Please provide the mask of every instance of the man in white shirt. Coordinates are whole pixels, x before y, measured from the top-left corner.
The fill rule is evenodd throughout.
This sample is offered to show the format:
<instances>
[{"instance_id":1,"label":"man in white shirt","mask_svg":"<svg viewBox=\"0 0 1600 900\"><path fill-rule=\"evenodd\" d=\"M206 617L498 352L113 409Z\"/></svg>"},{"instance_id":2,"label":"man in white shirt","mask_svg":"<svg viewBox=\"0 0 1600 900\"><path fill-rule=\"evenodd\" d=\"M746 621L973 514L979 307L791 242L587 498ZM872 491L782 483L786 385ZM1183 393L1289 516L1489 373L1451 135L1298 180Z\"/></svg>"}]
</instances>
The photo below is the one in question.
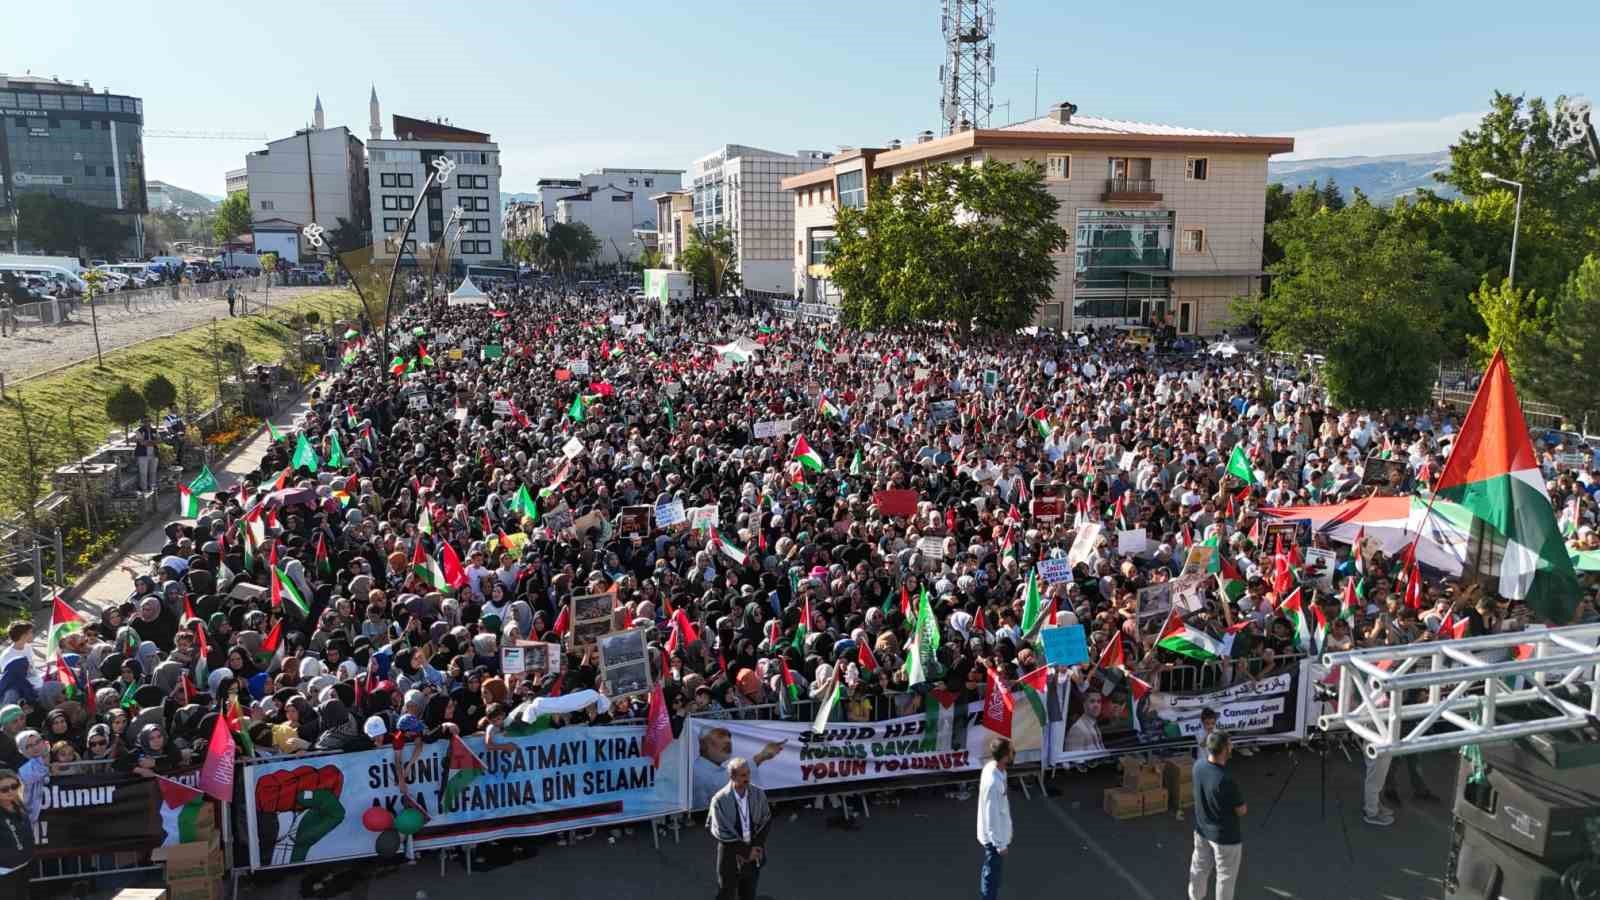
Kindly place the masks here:
<instances>
[{"instance_id":1,"label":"man in white shirt","mask_svg":"<svg viewBox=\"0 0 1600 900\"><path fill-rule=\"evenodd\" d=\"M1004 856L1007 852L1012 836L1012 825L1006 793L1007 788L1006 771L1013 756L1011 741L997 737L991 744L991 759L983 768L980 780L976 834L978 842L984 847L985 855L980 877L980 895L983 900L994 900L998 897Z\"/></svg>"}]
</instances>

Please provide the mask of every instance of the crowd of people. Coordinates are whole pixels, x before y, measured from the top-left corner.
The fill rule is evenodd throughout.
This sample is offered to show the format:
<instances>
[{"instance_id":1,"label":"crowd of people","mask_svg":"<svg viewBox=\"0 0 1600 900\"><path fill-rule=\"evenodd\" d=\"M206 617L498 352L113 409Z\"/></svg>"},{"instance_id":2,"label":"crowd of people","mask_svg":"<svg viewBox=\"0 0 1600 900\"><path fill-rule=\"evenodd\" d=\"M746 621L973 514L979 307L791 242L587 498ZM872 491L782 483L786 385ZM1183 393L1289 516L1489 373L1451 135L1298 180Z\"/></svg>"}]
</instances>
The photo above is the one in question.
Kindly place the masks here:
<instances>
[{"instance_id":1,"label":"crowd of people","mask_svg":"<svg viewBox=\"0 0 1600 900\"><path fill-rule=\"evenodd\" d=\"M0 667L0 763L29 783L72 761L97 758L141 777L196 767L218 716L233 723L246 756L346 751L534 727L531 711L559 709L558 724L641 718L645 695L612 701L593 645L573 640L572 596L610 595L613 629L642 628L677 733L689 713L802 718L830 684L846 686L840 719L877 719L917 709L929 689L980 697L992 669L1009 683L1043 664L1038 632L1050 624L1084 624L1092 662L1072 674L1081 686L1114 644L1126 668L1150 682L1193 660L1155 643L1163 623L1140 620L1139 588L1176 578L1193 546L1212 544L1217 559L1185 624L1232 648L1220 678L1256 678L1300 653L1409 642L1522 627L1520 607L1426 569L1414 575L1401 554L1335 544L1334 590L1305 594L1331 625L1307 648L1288 621L1279 558L1296 552L1263 540L1261 508L1323 503L1375 490L1409 493L1437 478L1458 416L1441 408L1408 414L1330 410L1314 379L1274 372L1262 358L1155 354L1116 331L971 335L933 327L867 333L786 319L739 299L677 303L545 286L496 289L491 307L418 299L385 332L364 326L341 367L312 385L305 416L237 487L204 490L197 516L174 521L148 572L134 572L127 600L66 634L41 662L32 625L13 624ZM1549 449L1549 493L1570 520L1574 550L1596 548L1594 466L1562 467ZM905 666L911 632L924 593L943 638L931 666ZM677 501L715 516L666 527L623 523L622 509ZM1063 581L1029 578L1039 561L1066 557L1082 529L1098 522L1103 535ZM560 666L502 673L502 647L559 643ZM1361 486L1363 460L1376 452L1404 462L1405 476L1386 488ZM1079 716L1114 715L1084 689L1065 700ZM908 516L885 510L883 491L915 492ZM1116 536L1142 528L1148 545L1128 553ZM1578 617L1596 619L1592 588ZM1228 464L1242 452L1251 474ZM1287 584L1310 584L1302 567Z\"/></svg>"}]
</instances>

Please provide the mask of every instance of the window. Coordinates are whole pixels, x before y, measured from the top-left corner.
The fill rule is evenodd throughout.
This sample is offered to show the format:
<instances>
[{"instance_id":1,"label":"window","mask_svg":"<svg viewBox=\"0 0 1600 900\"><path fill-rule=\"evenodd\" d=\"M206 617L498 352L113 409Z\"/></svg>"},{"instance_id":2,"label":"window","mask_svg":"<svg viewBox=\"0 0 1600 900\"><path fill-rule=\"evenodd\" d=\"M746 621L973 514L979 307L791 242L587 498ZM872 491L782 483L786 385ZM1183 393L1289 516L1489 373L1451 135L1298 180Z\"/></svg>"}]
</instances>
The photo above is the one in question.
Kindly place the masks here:
<instances>
[{"instance_id":1,"label":"window","mask_svg":"<svg viewBox=\"0 0 1600 900\"><path fill-rule=\"evenodd\" d=\"M265 210L272 210L275 208L274 201L268 200L260 200L260 209Z\"/></svg>"},{"instance_id":2,"label":"window","mask_svg":"<svg viewBox=\"0 0 1600 900\"><path fill-rule=\"evenodd\" d=\"M428 198L428 209L431 211L442 211L443 207L441 196L431 195Z\"/></svg>"},{"instance_id":3,"label":"window","mask_svg":"<svg viewBox=\"0 0 1600 900\"><path fill-rule=\"evenodd\" d=\"M476 175L472 177L474 182L473 187L477 189L488 189L488 175Z\"/></svg>"},{"instance_id":4,"label":"window","mask_svg":"<svg viewBox=\"0 0 1600 900\"><path fill-rule=\"evenodd\" d=\"M836 232L832 229L816 229L809 232L810 247L808 258L808 265L822 265L826 263L827 254L835 244Z\"/></svg>"},{"instance_id":5,"label":"window","mask_svg":"<svg viewBox=\"0 0 1600 900\"><path fill-rule=\"evenodd\" d=\"M648 188L653 187L653 178L648 178L648 177L643 180L644 187Z\"/></svg>"},{"instance_id":6,"label":"window","mask_svg":"<svg viewBox=\"0 0 1600 900\"><path fill-rule=\"evenodd\" d=\"M1047 159L1047 177L1060 180L1070 180L1071 174L1071 156L1067 154L1048 154Z\"/></svg>"},{"instance_id":7,"label":"window","mask_svg":"<svg viewBox=\"0 0 1600 900\"><path fill-rule=\"evenodd\" d=\"M115 171L113 166L104 166L104 177L115 177Z\"/></svg>"},{"instance_id":8,"label":"window","mask_svg":"<svg viewBox=\"0 0 1600 900\"><path fill-rule=\"evenodd\" d=\"M865 207L865 180L863 171L858 170L839 174L837 178L837 185L839 204L844 207L855 208Z\"/></svg>"},{"instance_id":9,"label":"window","mask_svg":"<svg viewBox=\"0 0 1600 900\"><path fill-rule=\"evenodd\" d=\"M91 176L91 177L95 175L95 170L93 166L85 166L85 176Z\"/></svg>"},{"instance_id":10,"label":"window","mask_svg":"<svg viewBox=\"0 0 1600 900\"><path fill-rule=\"evenodd\" d=\"M401 219L394 217L383 217L383 230L386 232L394 232L399 230Z\"/></svg>"},{"instance_id":11,"label":"window","mask_svg":"<svg viewBox=\"0 0 1600 900\"><path fill-rule=\"evenodd\" d=\"M1209 164L1208 158L1202 157L1189 157L1186 161L1186 180L1201 181L1207 180Z\"/></svg>"},{"instance_id":12,"label":"window","mask_svg":"<svg viewBox=\"0 0 1600 900\"><path fill-rule=\"evenodd\" d=\"M1181 252L1185 254L1200 254L1205 252L1205 232L1203 228L1184 228L1181 233Z\"/></svg>"},{"instance_id":13,"label":"window","mask_svg":"<svg viewBox=\"0 0 1600 900\"><path fill-rule=\"evenodd\" d=\"M395 173L382 173L380 176L380 187L392 188L397 186Z\"/></svg>"},{"instance_id":14,"label":"window","mask_svg":"<svg viewBox=\"0 0 1600 900\"><path fill-rule=\"evenodd\" d=\"M91 130L93 127L93 120L83 119L79 119L79 126L80 130Z\"/></svg>"},{"instance_id":15,"label":"window","mask_svg":"<svg viewBox=\"0 0 1600 900\"><path fill-rule=\"evenodd\" d=\"M399 173L396 175L397 181L396 187L409 188L414 187L414 177L412 173Z\"/></svg>"},{"instance_id":16,"label":"window","mask_svg":"<svg viewBox=\"0 0 1600 900\"><path fill-rule=\"evenodd\" d=\"M457 174L457 189L471 189L473 181L473 176L465 174Z\"/></svg>"}]
</instances>

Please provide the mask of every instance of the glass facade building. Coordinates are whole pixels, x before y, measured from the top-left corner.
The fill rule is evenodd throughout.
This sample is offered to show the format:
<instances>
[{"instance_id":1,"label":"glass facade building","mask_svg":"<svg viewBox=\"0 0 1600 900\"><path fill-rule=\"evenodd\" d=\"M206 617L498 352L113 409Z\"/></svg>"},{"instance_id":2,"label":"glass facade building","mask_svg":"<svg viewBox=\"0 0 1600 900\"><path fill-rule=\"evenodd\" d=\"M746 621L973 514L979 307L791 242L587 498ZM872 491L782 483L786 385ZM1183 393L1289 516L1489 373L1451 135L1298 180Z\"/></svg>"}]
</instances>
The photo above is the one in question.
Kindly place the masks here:
<instances>
[{"instance_id":1,"label":"glass facade building","mask_svg":"<svg viewBox=\"0 0 1600 900\"><path fill-rule=\"evenodd\" d=\"M0 76L0 173L4 189L0 193L0 230L11 231L16 202L29 192L42 192L126 215L132 220L148 211L142 139L143 115L141 98L93 92L89 87L44 78ZM3 242L9 247L11 235L6 233Z\"/></svg>"},{"instance_id":2,"label":"glass facade building","mask_svg":"<svg viewBox=\"0 0 1600 900\"><path fill-rule=\"evenodd\" d=\"M1170 280L1173 275L1173 246L1176 215L1172 210L1119 209L1078 209L1074 241L1075 271L1072 315L1076 318L1115 318L1138 322L1166 313L1171 297Z\"/></svg>"}]
</instances>

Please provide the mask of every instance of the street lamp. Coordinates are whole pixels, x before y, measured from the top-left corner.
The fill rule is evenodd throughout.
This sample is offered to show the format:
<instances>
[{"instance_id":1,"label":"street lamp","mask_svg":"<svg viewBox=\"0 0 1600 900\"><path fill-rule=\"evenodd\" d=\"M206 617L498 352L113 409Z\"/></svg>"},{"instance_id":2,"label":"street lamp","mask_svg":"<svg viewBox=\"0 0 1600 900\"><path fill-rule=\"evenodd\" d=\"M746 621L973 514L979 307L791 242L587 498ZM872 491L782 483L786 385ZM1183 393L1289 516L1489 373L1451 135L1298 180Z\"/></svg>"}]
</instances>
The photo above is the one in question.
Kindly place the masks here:
<instances>
[{"instance_id":1,"label":"street lamp","mask_svg":"<svg viewBox=\"0 0 1600 900\"><path fill-rule=\"evenodd\" d=\"M450 236L450 227L455 226L457 230L456 238L459 239L461 218L464 212L463 206L457 205L452 208L451 215L445 224L441 234L441 241L447 263L452 251L452 244ZM428 284L430 302L434 297L434 283L440 254L437 251L431 254L430 269Z\"/></svg>"},{"instance_id":2,"label":"street lamp","mask_svg":"<svg viewBox=\"0 0 1600 900\"><path fill-rule=\"evenodd\" d=\"M430 164L433 171L425 182L410 213L399 231L399 245L392 268L386 300L383 339L384 346L380 357L389 353L393 295L400 262L404 254L405 242L413 227L414 221L424 202L429 188L435 183L442 184L453 174L456 167L455 161L445 156L436 156Z\"/></svg>"},{"instance_id":3,"label":"street lamp","mask_svg":"<svg viewBox=\"0 0 1600 900\"><path fill-rule=\"evenodd\" d=\"M1512 186L1516 188L1516 199L1513 234L1508 275L1508 286L1514 287L1515 266L1518 234L1520 223L1520 209L1522 204L1523 186L1521 182L1503 178L1491 172L1482 171L1479 176L1485 180Z\"/></svg>"}]
</instances>

